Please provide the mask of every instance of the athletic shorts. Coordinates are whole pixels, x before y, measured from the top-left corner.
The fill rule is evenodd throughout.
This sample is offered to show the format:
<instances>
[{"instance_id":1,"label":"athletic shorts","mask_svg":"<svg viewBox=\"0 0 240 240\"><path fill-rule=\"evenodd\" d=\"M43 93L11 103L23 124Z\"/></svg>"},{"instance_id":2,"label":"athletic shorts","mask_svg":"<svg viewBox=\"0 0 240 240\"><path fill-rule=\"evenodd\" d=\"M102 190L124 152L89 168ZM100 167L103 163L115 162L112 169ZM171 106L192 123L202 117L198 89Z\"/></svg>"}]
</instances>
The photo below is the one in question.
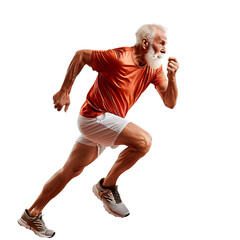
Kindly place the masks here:
<instances>
[{"instance_id":1,"label":"athletic shorts","mask_svg":"<svg viewBox=\"0 0 240 240\"><path fill-rule=\"evenodd\" d=\"M95 118L90 118L79 115L78 120L78 127L81 133L81 136L76 141L86 145L93 146L97 146L98 148L98 155L99 155L104 151L106 147L116 148L118 146L114 144L117 138L128 123L128 121L127 120L123 118L110 113L105 113Z\"/></svg>"}]
</instances>

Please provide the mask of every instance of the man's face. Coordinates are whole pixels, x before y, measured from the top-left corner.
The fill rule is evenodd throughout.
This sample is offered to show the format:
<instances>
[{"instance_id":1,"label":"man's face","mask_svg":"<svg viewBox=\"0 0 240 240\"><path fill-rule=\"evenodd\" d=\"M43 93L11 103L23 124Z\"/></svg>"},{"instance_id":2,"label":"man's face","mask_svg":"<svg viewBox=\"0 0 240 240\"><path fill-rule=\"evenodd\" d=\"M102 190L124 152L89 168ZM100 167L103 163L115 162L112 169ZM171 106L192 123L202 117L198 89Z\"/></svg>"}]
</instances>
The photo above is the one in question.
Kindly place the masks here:
<instances>
[{"instance_id":1,"label":"man's face","mask_svg":"<svg viewBox=\"0 0 240 240\"><path fill-rule=\"evenodd\" d=\"M167 37L165 33L162 29L158 28L157 28L155 37L152 44L149 45L149 47L148 51L145 55L145 59L150 67L156 69L160 67L162 63L162 59L165 53L166 53L166 49L165 45L167 44Z\"/></svg>"}]
</instances>

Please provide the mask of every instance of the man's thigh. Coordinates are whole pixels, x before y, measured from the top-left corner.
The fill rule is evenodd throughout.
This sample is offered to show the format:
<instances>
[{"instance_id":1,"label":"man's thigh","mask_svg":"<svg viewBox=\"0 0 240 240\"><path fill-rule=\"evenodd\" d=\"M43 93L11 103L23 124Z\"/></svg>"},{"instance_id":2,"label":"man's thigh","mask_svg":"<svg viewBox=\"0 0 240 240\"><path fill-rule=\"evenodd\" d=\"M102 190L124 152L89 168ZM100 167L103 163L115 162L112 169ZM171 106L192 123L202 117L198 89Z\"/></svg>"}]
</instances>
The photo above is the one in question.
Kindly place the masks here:
<instances>
[{"instance_id":1,"label":"man's thigh","mask_svg":"<svg viewBox=\"0 0 240 240\"><path fill-rule=\"evenodd\" d=\"M98 147L96 146L91 146L76 142L74 146L66 163L65 162L64 168L67 168L73 170L77 170L88 165L94 161L98 156Z\"/></svg>"},{"instance_id":2,"label":"man's thigh","mask_svg":"<svg viewBox=\"0 0 240 240\"><path fill-rule=\"evenodd\" d=\"M150 134L146 131L135 124L131 122L126 125L126 126L120 134L116 140L114 144L117 145L121 145L134 146L138 143L136 142L143 140L141 139L146 139L150 141L152 139Z\"/></svg>"}]
</instances>

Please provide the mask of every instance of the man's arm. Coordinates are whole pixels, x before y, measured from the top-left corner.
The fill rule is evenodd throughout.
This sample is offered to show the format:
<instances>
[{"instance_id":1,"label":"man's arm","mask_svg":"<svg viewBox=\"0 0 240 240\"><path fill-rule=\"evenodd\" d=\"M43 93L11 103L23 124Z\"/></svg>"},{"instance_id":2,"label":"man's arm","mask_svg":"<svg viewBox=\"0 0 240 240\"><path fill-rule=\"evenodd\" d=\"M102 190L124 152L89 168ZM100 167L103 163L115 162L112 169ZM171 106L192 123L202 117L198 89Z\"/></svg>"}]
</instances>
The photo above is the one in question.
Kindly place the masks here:
<instances>
[{"instance_id":1,"label":"man's arm","mask_svg":"<svg viewBox=\"0 0 240 240\"><path fill-rule=\"evenodd\" d=\"M168 107L172 109L175 107L178 95L178 91L176 81L176 73L179 67L179 65L176 59L171 57L168 60L168 65L167 69L168 71L167 75L168 79L168 83L164 83L156 87L156 88L164 103L166 107Z\"/></svg>"},{"instance_id":2,"label":"man's arm","mask_svg":"<svg viewBox=\"0 0 240 240\"><path fill-rule=\"evenodd\" d=\"M83 67L87 64L91 67L92 61L92 51L90 50L79 50L81 51L77 51L71 62L69 66L63 83L61 88L59 92L56 93L53 97L54 103L54 107L59 111L61 110L63 106L65 106L64 111L66 112L70 104L70 100L69 95L73 84L77 76L81 71Z\"/></svg>"}]
</instances>

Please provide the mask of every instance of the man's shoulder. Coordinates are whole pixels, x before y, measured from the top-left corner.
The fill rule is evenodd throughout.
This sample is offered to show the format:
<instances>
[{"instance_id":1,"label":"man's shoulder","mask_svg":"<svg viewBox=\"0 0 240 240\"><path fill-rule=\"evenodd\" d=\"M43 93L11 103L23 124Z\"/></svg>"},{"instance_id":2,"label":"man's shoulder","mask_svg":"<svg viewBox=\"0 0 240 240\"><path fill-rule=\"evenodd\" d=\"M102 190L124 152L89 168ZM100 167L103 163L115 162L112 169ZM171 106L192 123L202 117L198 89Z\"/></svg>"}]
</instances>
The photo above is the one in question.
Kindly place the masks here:
<instances>
[{"instance_id":1,"label":"man's shoulder","mask_svg":"<svg viewBox=\"0 0 240 240\"><path fill-rule=\"evenodd\" d=\"M116 48L112 49L116 54L118 58L118 59L122 57L123 55L132 51L132 47L118 47L120 48Z\"/></svg>"},{"instance_id":2,"label":"man's shoulder","mask_svg":"<svg viewBox=\"0 0 240 240\"><path fill-rule=\"evenodd\" d=\"M132 47L128 47L124 46L126 47L120 47L112 49L115 51L121 52L132 51Z\"/></svg>"}]
</instances>

